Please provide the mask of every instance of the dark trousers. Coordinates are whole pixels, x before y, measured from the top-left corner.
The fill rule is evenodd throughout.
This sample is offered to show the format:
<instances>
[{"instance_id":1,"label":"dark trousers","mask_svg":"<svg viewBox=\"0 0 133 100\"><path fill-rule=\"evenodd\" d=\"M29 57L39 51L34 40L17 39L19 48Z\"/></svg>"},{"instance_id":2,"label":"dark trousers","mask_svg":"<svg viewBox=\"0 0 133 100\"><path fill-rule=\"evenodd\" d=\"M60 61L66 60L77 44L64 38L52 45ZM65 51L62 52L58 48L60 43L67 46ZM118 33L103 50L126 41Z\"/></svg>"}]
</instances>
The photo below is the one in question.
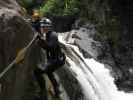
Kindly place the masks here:
<instances>
[{"instance_id":1,"label":"dark trousers","mask_svg":"<svg viewBox=\"0 0 133 100\"><path fill-rule=\"evenodd\" d=\"M44 70L42 70L38 68L35 69L34 72L36 79L42 91L45 89L45 81L43 77L43 73L47 74L49 79L51 80L49 81L51 81L54 88L54 90L56 94L54 95L59 95L60 91L59 90L59 85L54 76L53 72L59 68L64 64L64 62L58 61L50 61L44 66Z\"/></svg>"}]
</instances>

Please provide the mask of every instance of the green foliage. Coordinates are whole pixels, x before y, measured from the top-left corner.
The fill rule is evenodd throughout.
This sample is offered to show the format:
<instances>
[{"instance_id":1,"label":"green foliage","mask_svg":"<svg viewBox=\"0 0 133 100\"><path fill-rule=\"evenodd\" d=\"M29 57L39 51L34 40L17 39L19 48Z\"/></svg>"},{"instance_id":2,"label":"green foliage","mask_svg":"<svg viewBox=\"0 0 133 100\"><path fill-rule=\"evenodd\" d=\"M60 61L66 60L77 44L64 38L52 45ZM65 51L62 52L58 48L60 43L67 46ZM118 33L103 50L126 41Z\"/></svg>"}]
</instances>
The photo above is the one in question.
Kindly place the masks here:
<instances>
[{"instance_id":1,"label":"green foliage","mask_svg":"<svg viewBox=\"0 0 133 100\"><path fill-rule=\"evenodd\" d=\"M80 8L80 2L77 0L66 0L65 5L64 11L64 15L69 15L76 14L80 11L79 6Z\"/></svg>"},{"instance_id":2,"label":"green foliage","mask_svg":"<svg viewBox=\"0 0 133 100\"><path fill-rule=\"evenodd\" d=\"M40 12L43 14L59 14L59 16L62 12L62 10L64 6L64 2L61 0L48 0L46 4L42 7L40 8Z\"/></svg>"},{"instance_id":3,"label":"green foliage","mask_svg":"<svg viewBox=\"0 0 133 100\"><path fill-rule=\"evenodd\" d=\"M33 6L34 4L34 0L20 0L20 3L23 7L28 9L29 8Z\"/></svg>"},{"instance_id":4,"label":"green foliage","mask_svg":"<svg viewBox=\"0 0 133 100\"><path fill-rule=\"evenodd\" d=\"M73 15L79 12L80 11L79 8L80 3L79 0L48 0L46 4L44 6L40 8L40 10L42 13L43 14L58 15Z\"/></svg>"}]
</instances>

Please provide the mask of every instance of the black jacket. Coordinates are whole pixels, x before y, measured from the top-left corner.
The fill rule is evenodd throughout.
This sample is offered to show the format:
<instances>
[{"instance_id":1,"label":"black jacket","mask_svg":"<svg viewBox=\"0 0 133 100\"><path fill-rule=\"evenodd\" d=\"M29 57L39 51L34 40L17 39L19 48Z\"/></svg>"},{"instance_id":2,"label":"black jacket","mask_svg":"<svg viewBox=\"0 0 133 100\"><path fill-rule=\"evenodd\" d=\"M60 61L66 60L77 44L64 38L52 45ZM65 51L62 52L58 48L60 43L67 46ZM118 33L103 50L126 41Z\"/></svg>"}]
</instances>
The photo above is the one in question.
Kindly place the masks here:
<instances>
[{"instance_id":1,"label":"black jacket","mask_svg":"<svg viewBox=\"0 0 133 100\"><path fill-rule=\"evenodd\" d=\"M39 41L38 40L40 46L44 49L46 49L47 57L48 60L55 60L59 61L63 60L64 61L65 60L65 56L61 49L60 44L58 40L58 37L56 32L48 31L50 32L46 33L46 40L40 38Z\"/></svg>"}]
</instances>

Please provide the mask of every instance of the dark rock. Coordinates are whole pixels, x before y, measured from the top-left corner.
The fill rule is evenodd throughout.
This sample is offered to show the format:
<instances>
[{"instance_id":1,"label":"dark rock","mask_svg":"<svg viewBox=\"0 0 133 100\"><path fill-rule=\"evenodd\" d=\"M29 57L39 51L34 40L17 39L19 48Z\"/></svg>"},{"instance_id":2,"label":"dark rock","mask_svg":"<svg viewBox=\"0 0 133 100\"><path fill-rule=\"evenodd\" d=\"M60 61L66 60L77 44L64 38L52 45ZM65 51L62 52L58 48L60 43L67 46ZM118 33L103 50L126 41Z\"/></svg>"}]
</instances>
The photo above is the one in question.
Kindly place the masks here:
<instances>
[{"instance_id":1,"label":"dark rock","mask_svg":"<svg viewBox=\"0 0 133 100\"><path fill-rule=\"evenodd\" d=\"M75 77L76 75L71 71L69 71L71 70L67 68L68 66L69 65L65 65L64 67L57 71L58 76L59 74L61 84L62 84L70 99L71 100L85 100L84 93L83 95L82 89L79 83Z\"/></svg>"},{"instance_id":2,"label":"dark rock","mask_svg":"<svg viewBox=\"0 0 133 100\"><path fill-rule=\"evenodd\" d=\"M25 22L19 13L20 8L16 2L12 0L1 0L0 3L0 66L0 72L2 72L7 66L9 64L13 61L19 51L27 45L32 38L33 37L33 33L30 26ZM25 100L27 99L23 99L26 90L28 86L28 84L31 79L32 67L34 67L29 64L28 54L29 55L27 51L27 55L24 61L19 64L15 65L11 70L7 72L5 76L0 79L0 83L2 86L0 94L0 99L3 100Z\"/></svg>"},{"instance_id":3,"label":"dark rock","mask_svg":"<svg viewBox=\"0 0 133 100\"><path fill-rule=\"evenodd\" d=\"M50 16L51 21L52 19L53 25L53 30L57 32L66 32L71 30L72 29L72 25L75 21L76 17L74 16Z\"/></svg>"},{"instance_id":4,"label":"dark rock","mask_svg":"<svg viewBox=\"0 0 133 100\"><path fill-rule=\"evenodd\" d=\"M72 39L73 38L81 40L81 38L76 34L78 32L75 32L75 34L72 35Z\"/></svg>"}]
</instances>

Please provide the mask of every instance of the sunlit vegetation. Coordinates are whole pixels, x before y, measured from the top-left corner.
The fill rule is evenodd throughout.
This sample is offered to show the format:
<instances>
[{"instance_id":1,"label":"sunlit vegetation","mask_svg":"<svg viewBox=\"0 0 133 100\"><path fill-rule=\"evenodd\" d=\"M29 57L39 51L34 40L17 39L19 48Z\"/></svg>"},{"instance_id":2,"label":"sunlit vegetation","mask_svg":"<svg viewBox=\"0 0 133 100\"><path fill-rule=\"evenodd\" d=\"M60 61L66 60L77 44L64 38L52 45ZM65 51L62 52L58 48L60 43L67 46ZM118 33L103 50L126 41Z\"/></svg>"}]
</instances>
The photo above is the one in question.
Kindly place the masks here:
<instances>
[{"instance_id":1,"label":"sunlit vegetation","mask_svg":"<svg viewBox=\"0 0 133 100\"><path fill-rule=\"evenodd\" d=\"M64 15L62 16L67 15L74 15L79 13L80 11L80 0L39 0L41 2L37 2L38 0L21 0L20 3L22 6L28 10L36 9L40 10L40 12L44 15L50 14L51 15L62 15L60 16Z\"/></svg>"},{"instance_id":2,"label":"sunlit vegetation","mask_svg":"<svg viewBox=\"0 0 133 100\"><path fill-rule=\"evenodd\" d=\"M80 1L78 0L48 0L45 5L40 8L40 10L43 14L58 15L64 15L62 16L67 15L74 15L79 13L80 11L79 7L80 9Z\"/></svg>"}]
</instances>

